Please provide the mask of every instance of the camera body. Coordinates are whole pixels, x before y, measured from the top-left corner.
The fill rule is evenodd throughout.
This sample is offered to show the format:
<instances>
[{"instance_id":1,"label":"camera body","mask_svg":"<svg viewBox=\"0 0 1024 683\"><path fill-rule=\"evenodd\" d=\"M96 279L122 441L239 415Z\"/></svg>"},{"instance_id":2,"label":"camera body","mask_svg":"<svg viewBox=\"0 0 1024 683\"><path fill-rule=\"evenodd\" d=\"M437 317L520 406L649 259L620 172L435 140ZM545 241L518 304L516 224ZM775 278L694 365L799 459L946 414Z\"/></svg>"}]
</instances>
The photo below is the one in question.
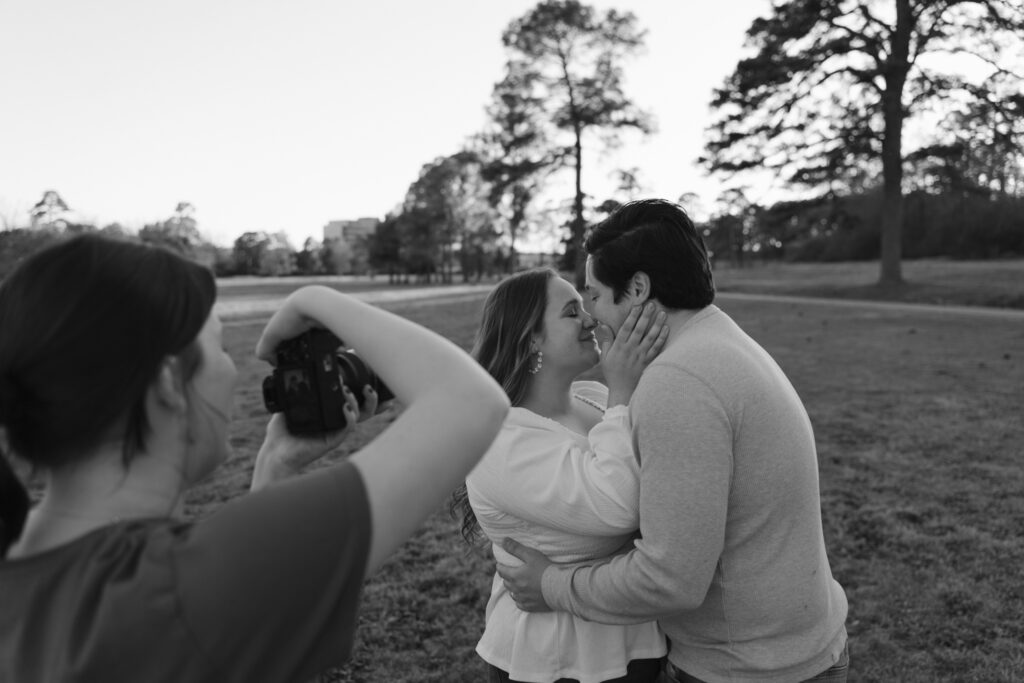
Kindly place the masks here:
<instances>
[{"instance_id":1,"label":"camera body","mask_svg":"<svg viewBox=\"0 0 1024 683\"><path fill-rule=\"evenodd\" d=\"M346 402L343 386L348 387L354 394L361 409L364 403L363 387L369 385L376 391L380 404L395 396L378 376L351 350L342 349L342 341L328 330L312 329L299 336L280 343L276 349L277 363L271 375L263 379L263 399L268 412L283 412L288 430L295 434L314 434L335 431L345 427L347 423L343 409Z\"/></svg>"}]
</instances>

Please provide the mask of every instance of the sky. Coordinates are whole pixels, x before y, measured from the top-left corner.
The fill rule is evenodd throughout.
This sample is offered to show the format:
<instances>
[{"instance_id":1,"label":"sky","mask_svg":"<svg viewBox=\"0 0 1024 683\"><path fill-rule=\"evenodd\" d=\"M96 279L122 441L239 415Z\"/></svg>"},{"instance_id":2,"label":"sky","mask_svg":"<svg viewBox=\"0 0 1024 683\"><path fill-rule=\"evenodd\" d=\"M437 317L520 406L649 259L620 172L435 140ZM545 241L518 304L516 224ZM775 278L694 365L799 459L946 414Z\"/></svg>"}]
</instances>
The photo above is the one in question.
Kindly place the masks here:
<instances>
[{"instance_id":1,"label":"sky","mask_svg":"<svg viewBox=\"0 0 1024 683\"><path fill-rule=\"evenodd\" d=\"M501 31L536 4L535 0L178 0L174 3L127 0L1 0L0 11L0 224L27 224L27 211L48 190L56 190L80 220L102 226L116 221L131 229L170 217L179 201L192 203L201 233L223 247L247 230L285 231L296 249L309 237L321 239L327 221L383 216L397 206L425 163L458 152L468 137L482 129L493 83L501 79L505 58ZM644 194L674 199L693 191L706 211L729 185L727 179L708 178L696 164L711 117L710 97L743 55L744 33L753 19L768 12L770 0L733 0L719 5L673 0L592 1L594 8L631 10L647 33L645 51L625 63L625 93L653 114L659 132L645 138L628 134L618 152L585 160L584 189L599 198L612 190L614 169L637 167Z\"/></svg>"}]
</instances>

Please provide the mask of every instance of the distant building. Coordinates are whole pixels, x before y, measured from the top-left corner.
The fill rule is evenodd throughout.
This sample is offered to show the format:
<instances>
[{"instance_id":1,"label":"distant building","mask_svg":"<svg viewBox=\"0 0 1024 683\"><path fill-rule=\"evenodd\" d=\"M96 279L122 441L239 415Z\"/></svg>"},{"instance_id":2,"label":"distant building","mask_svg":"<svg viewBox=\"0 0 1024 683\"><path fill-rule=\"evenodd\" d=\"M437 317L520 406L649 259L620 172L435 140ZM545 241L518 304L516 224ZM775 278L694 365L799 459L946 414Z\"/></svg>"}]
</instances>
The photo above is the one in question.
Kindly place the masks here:
<instances>
[{"instance_id":1,"label":"distant building","mask_svg":"<svg viewBox=\"0 0 1024 683\"><path fill-rule=\"evenodd\" d=\"M517 268L521 270L526 269L544 266L556 267L558 261L559 255L554 253L534 252L517 252L516 256Z\"/></svg>"},{"instance_id":2,"label":"distant building","mask_svg":"<svg viewBox=\"0 0 1024 683\"><path fill-rule=\"evenodd\" d=\"M329 240L341 238L344 224L348 223L348 221L330 221L323 227L323 239L325 242Z\"/></svg>"},{"instance_id":3,"label":"distant building","mask_svg":"<svg viewBox=\"0 0 1024 683\"><path fill-rule=\"evenodd\" d=\"M350 245L355 244L358 238L372 235L380 223L379 219L372 217L364 217L353 220L337 220L328 222L324 227L324 241L335 239L340 239Z\"/></svg>"}]
</instances>

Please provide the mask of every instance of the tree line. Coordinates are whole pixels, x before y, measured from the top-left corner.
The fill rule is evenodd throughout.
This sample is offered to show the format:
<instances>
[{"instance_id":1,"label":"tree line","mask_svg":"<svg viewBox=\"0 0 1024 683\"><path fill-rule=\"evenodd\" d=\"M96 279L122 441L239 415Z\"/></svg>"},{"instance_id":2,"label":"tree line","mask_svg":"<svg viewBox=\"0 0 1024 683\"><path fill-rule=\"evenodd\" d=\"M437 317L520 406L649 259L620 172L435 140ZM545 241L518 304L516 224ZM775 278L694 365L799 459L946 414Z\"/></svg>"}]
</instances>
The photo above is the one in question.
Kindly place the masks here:
<instances>
[{"instance_id":1,"label":"tree line","mask_svg":"<svg viewBox=\"0 0 1024 683\"><path fill-rule=\"evenodd\" d=\"M700 224L716 260L739 265L758 258L817 260L879 259L881 282L901 282L900 259L927 256L983 258L1024 254L1024 42L1024 6L1017 0L793 0L774 2L768 16L755 19L747 31L748 53L710 98L715 121L705 133L705 152L697 162L729 185ZM618 186L611 197L597 197L583 187L583 169L590 150L621 145L625 136L653 133L653 117L625 95L623 74L629 58L643 48L646 35L632 12L600 11L576 0L546 0L511 22L500 36L508 58L491 94L484 129L469 136L462 148L425 164L398 207L386 215L374 234L353 243L309 240L297 251L282 233L246 232L227 250L207 245L197 231L192 206L184 201L166 221L143 227L136 238L159 243L207 261L221 274L303 274L381 271L396 279L468 279L518 268L518 247L530 233L561 236L561 266L582 283L581 243L587 226L642 192L638 169L617 169ZM748 179L767 176L781 181L794 197L763 206L749 200ZM554 208L537 206L558 178L572 180L572 194ZM60 205L45 198L34 210L33 224L50 225ZM677 200L699 216L702 199L683 191ZM975 65L971 78L951 67L950 54Z\"/></svg>"},{"instance_id":2,"label":"tree line","mask_svg":"<svg viewBox=\"0 0 1024 683\"><path fill-rule=\"evenodd\" d=\"M341 274L368 272L369 266L367 258L368 246L366 239L351 245L340 239L328 239L322 243L311 238L307 239L301 250L295 250L284 232L248 231L239 236L230 247L221 247L206 239L199 230L194 207L190 202L179 202L168 219L147 224L135 233L116 222L100 227L68 219L71 209L55 190L48 190L30 212L30 224L26 227L10 227L0 232L0 278L4 277L24 257L59 239L87 232L94 232L118 239L132 240L167 248L209 267L220 277L240 275L272 276Z\"/></svg>"}]
</instances>

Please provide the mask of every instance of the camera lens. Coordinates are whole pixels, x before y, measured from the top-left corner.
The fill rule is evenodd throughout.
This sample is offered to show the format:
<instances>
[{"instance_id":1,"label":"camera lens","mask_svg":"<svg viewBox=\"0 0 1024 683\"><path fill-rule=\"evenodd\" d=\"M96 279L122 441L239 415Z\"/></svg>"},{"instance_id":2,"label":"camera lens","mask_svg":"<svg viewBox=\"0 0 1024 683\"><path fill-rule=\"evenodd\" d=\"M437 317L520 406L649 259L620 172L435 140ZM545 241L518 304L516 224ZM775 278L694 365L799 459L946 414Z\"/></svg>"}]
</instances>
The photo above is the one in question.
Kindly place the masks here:
<instances>
[{"instance_id":1,"label":"camera lens","mask_svg":"<svg viewBox=\"0 0 1024 683\"><path fill-rule=\"evenodd\" d=\"M262 385L263 397L264 403L267 410L272 413L280 412L283 408L278 400L274 378L272 375L264 378Z\"/></svg>"}]
</instances>

